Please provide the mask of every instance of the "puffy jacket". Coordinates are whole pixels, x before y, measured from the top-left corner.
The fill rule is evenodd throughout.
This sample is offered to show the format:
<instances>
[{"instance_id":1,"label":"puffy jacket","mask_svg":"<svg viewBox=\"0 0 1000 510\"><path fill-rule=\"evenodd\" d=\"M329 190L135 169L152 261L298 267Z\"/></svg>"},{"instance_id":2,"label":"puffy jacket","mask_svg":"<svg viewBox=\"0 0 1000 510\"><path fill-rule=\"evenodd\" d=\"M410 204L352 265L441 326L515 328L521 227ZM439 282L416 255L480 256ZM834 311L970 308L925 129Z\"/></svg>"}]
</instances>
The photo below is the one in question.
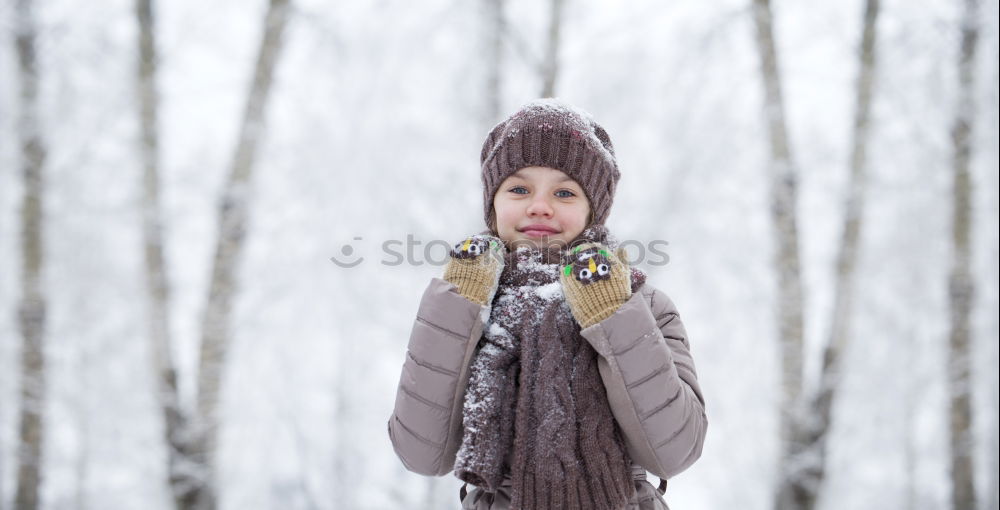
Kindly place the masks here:
<instances>
[{"instance_id":1,"label":"puffy jacket","mask_svg":"<svg viewBox=\"0 0 1000 510\"><path fill-rule=\"evenodd\" d=\"M674 304L664 292L644 283L624 305L609 318L581 331L582 335L598 353L599 368L613 414L624 435L637 479L646 470L664 479L674 476L693 464L701 455L707 424L703 397L699 386L686 332ZM461 296L454 285L440 278L433 278L423 295L411 333L393 411L388 423L388 432L395 452L408 470L424 475L441 476L452 471L462 436L462 411L471 362L482 334L489 307L476 304Z\"/></svg>"}]
</instances>

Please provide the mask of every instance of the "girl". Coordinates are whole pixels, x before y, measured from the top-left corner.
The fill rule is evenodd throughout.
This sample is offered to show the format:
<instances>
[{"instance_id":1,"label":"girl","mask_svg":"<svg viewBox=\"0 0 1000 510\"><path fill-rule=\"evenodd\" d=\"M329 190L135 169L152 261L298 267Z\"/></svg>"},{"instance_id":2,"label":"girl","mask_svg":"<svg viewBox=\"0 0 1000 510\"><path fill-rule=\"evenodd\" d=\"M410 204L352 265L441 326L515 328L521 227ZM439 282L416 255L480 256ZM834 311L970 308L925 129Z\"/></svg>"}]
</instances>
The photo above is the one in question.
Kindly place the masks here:
<instances>
[{"instance_id":1,"label":"girl","mask_svg":"<svg viewBox=\"0 0 1000 510\"><path fill-rule=\"evenodd\" d=\"M409 471L437 477L453 471L465 483L460 492L462 509L667 509L661 497L668 479L690 466L701 454L707 423L701 394L684 326L672 301L663 292L645 283L645 274L630 266L605 226L620 175L609 136L588 113L556 99L542 99L528 103L492 129L481 151L485 222L489 229L456 245L442 278L433 278L423 295L415 320L388 430L395 452ZM657 490L646 479L646 470L662 478Z\"/></svg>"}]
</instances>

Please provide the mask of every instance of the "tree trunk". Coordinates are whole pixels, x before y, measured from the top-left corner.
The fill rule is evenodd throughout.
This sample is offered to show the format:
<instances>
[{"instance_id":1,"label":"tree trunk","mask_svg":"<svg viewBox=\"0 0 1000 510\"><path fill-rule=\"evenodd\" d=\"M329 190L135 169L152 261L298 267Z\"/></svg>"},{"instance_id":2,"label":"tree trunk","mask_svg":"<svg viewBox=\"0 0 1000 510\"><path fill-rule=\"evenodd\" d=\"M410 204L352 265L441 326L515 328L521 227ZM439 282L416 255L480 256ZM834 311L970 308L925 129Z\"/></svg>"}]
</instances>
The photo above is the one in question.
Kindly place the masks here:
<instances>
[{"instance_id":1,"label":"tree trunk","mask_svg":"<svg viewBox=\"0 0 1000 510\"><path fill-rule=\"evenodd\" d=\"M956 114L951 131L953 146L953 162L952 262L949 276L950 328L948 348L949 356L947 370L950 401L950 469L952 489L952 509L957 510L968 510L977 508L974 486L973 440L971 398L971 362L970 319L974 293L974 285L970 274L971 254L971 215L972 203L969 167L972 147L972 125L974 121L974 68L978 35L978 0L966 0L962 24L961 48L958 65L959 97Z\"/></svg>"},{"instance_id":2,"label":"tree trunk","mask_svg":"<svg viewBox=\"0 0 1000 510\"><path fill-rule=\"evenodd\" d=\"M458 499L457 494L454 500L442 501L441 487L443 484L443 479L439 477L426 477L426 483L427 489L425 502L423 508L427 510L436 510L444 508L451 508L455 507Z\"/></svg>"},{"instance_id":3,"label":"tree trunk","mask_svg":"<svg viewBox=\"0 0 1000 510\"><path fill-rule=\"evenodd\" d=\"M564 0L551 0L551 12L547 45L544 62L541 70L543 75L543 89L540 97L554 97L556 92L556 82L558 77L559 65L558 56L560 44L560 33L562 21L562 16Z\"/></svg>"},{"instance_id":4,"label":"tree trunk","mask_svg":"<svg viewBox=\"0 0 1000 510\"><path fill-rule=\"evenodd\" d=\"M781 452L778 493L776 503L778 509L799 508L795 501L799 497L789 491L793 487L786 483L800 475L795 463L801 451L801 441L792 435L801 412L797 409L802 388L803 311L796 213L797 176L789 147L777 56L774 41L769 0L753 0L753 10L765 97L765 114L770 142L771 216L776 243L773 261L778 278L777 306L781 375L780 422Z\"/></svg>"},{"instance_id":5,"label":"tree trunk","mask_svg":"<svg viewBox=\"0 0 1000 510\"><path fill-rule=\"evenodd\" d=\"M905 485L903 510L917 510L920 506L917 489L918 485L917 481L918 463L919 457L916 446L916 417L917 404L916 385L911 374L907 372L902 372L901 376L905 378L903 400L903 422L904 430L902 436L903 457ZM914 357L914 349L909 347L904 350L903 357L904 367L915 367ZM905 336L907 340L918 338L914 332Z\"/></svg>"},{"instance_id":6,"label":"tree trunk","mask_svg":"<svg viewBox=\"0 0 1000 510\"><path fill-rule=\"evenodd\" d=\"M504 0L485 0L486 8L485 18L486 34L486 50L488 57L486 61L487 68L486 85L486 93L485 129L487 133L500 118L502 103L502 74L504 58L503 41L505 31Z\"/></svg>"},{"instance_id":7,"label":"tree trunk","mask_svg":"<svg viewBox=\"0 0 1000 510\"><path fill-rule=\"evenodd\" d=\"M850 343L852 307L856 277L855 267L858 256L867 184L866 156L870 130L869 125L873 84L875 79L877 19L879 11L879 0L867 0L864 8L862 40L859 50L859 70L856 86L856 106L852 136L853 140L850 162L850 172L842 235L837 258L834 304L829 336L824 349L819 381L814 395L809 396L806 409L808 419L794 420L792 438L801 438L801 458L794 462L800 469L796 475L785 480L789 494L794 494L797 508L811 509L815 507L825 477L829 435L831 429L833 404L842 373L841 360Z\"/></svg>"},{"instance_id":8,"label":"tree trunk","mask_svg":"<svg viewBox=\"0 0 1000 510\"><path fill-rule=\"evenodd\" d=\"M6 458L4 440L0 436L0 510L5 510L5 485L3 482L6 478L2 459ZM3 403L0 401L0 425L6 422L3 410Z\"/></svg>"},{"instance_id":9,"label":"tree trunk","mask_svg":"<svg viewBox=\"0 0 1000 510\"><path fill-rule=\"evenodd\" d=\"M364 457L357 444L357 438L360 432L354 427L357 410L353 400L353 395L357 381L363 378L357 367L347 361L357 359L355 345L352 341L338 343L337 358L340 362L333 392L336 397L335 412L335 425L334 488L339 502L346 508L355 508L358 503L358 486L362 481L359 476L361 471L357 463ZM349 338L344 332L336 336L340 338Z\"/></svg>"},{"instance_id":10,"label":"tree trunk","mask_svg":"<svg viewBox=\"0 0 1000 510\"><path fill-rule=\"evenodd\" d=\"M17 127L20 138L24 186L21 210L21 282L22 292L19 310L19 326L22 337L18 464L15 506L18 510L33 510L39 507L39 489L41 482L41 465L43 454L45 393L46 387L44 349L44 338L46 322L46 298L43 286L42 270L44 262L43 229L43 193L44 189L43 168L46 152L40 132L38 113L38 94L39 82L35 49L35 28L31 0L18 0L16 6L16 48L18 57L21 107Z\"/></svg>"},{"instance_id":11,"label":"tree trunk","mask_svg":"<svg viewBox=\"0 0 1000 510\"><path fill-rule=\"evenodd\" d=\"M250 91L245 108L243 121L229 175L223 193L218 216L218 235L207 302L203 317L198 386L198 425L199 451L208 462L207 485L214 486L215 471L213 457L217 442L219 419L218 414L221 386L230 336L229 325L233 302L237 294L237 283L234 277L240 260L248 216L248 200L258 143L264 131L265 111L289 9L289 0L270 0ZM215 508L215 497L206 493L206 497L200 500L196 508L203 509Z\"/></svg>"},{"instance_id":12,"label":"tree trunk","mask_svg":"<svg viewBox=\"0 0 1000 510\"><path fill-rule=\"evenodd\" d=\"M5 444L1 433L0 435L0 510L4 510L6 508L4 503L5 501L5 485L4 480L6 480L6 476L3 459L6 459ZM4 410L4 402L0 402L0 426L6 422Z\"/></svg>"},{"instance_id":13,"label":"tree trunk","mask_svg":"<svg viewBox=\"0 0 1000 510\"><path fill-rule=\"evenodd\" d=\"M151 0L136 0L135 11L139 29L138 38L139 48L136 84L141 135L140 153L143 170L142 230L147 292L147 321L157 396L164 422L165 443L167 447L167 480L175 507L179 510L191 508L194 503L204 498L199 492L213 490L202 482L207 471L204 458L199 457L190 433L188 420L181 407L178 390L176 369L172 357L172 343L169 325L169 288L163 243L161 202L159 187L159 161L157 65L154 8Z\"/></svg>"},{"instance_id":14,"label":"tree trunk","mask_svg":"<svg viewBox=\"0 0 1000 510\"><path fill-rule=\"evenodd\" d=\"M1000 509L1000 478L1000 462L998 462L998 447L999 449L996 426L992 429L993 434L990 439L988 448L989 468L989 479L986 493L988 498L989 503L982 506L992 510L996 510ZM997 412L995 405L998 397L994 394L992 401L994 404L993 412L995 416Z\"/></svg>"},{"instance_id":15,"label":"tree trunk","mask_svg":"<svg viewBox=\"0 0 1000 510\"><path fill-rule=\"evenodd\" d=\"M86 489L88 481L88 467L90 463L90 449L89 438L90 434L89 417L86 413L86 400L82 399L74 404L74 415L75 425L79 431L80 443L79 451L74 460L74 505L76 510L86 510L88 506ZM92 393L88 381L77 388L88 394Z\"/></svg>"}]
</instances>

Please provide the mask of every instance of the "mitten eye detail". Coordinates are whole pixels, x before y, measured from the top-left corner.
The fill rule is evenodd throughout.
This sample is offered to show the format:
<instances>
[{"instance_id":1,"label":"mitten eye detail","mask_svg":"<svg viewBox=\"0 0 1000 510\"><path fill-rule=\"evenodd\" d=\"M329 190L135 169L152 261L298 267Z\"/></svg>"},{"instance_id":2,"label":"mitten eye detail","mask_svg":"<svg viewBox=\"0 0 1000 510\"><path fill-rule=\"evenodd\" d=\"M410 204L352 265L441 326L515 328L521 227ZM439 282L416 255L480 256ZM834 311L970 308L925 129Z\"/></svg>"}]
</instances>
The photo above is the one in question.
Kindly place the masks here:
<instances>
[{"instance_id":1,"label":"mitten eye detail","mask_svg":"<svg viewBox=\"0 0 1000 510\"><path fill-rule=\"evenodd\" d=\"M460 259L472 259L477 257L486 252L488 245L486 241L481 239L470 238L455 246L451 253L452 257Z\"/></svg>"},{"instance_id":2,"label":"mitten eye detail","mask_svg":"<svg viewBox=\"0 0 1000 510\"><path fill-rule=\"evenodd\" d=\"M577 252L566 272L574 274L577 280L585 285L610 278L610 272L611 262L608 256L608 252L602 249L596 248L590 248Z\"/></svg>"}]
</instances>

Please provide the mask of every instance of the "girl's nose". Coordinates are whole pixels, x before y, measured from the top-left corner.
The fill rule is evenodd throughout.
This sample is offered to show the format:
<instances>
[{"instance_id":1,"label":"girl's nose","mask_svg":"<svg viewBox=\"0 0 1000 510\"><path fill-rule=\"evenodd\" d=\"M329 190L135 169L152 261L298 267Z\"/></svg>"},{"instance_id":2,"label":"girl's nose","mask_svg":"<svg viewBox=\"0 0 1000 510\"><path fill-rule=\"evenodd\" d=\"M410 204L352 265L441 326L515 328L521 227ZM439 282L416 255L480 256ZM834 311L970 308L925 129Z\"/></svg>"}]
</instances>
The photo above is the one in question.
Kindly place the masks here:
<instances>
[{"instance_id":1,"label":"girl's nose","mask_svg":"<svg viewBox=\"0 0 1000 510\"><path fill-rule=\"evenodd\" d=\"M553 209L546 199L544 197L538 196L531 201L526 212L529 217L534 216L538 216L551 217L553 213Z\"/></svg>"}]
</instances>

